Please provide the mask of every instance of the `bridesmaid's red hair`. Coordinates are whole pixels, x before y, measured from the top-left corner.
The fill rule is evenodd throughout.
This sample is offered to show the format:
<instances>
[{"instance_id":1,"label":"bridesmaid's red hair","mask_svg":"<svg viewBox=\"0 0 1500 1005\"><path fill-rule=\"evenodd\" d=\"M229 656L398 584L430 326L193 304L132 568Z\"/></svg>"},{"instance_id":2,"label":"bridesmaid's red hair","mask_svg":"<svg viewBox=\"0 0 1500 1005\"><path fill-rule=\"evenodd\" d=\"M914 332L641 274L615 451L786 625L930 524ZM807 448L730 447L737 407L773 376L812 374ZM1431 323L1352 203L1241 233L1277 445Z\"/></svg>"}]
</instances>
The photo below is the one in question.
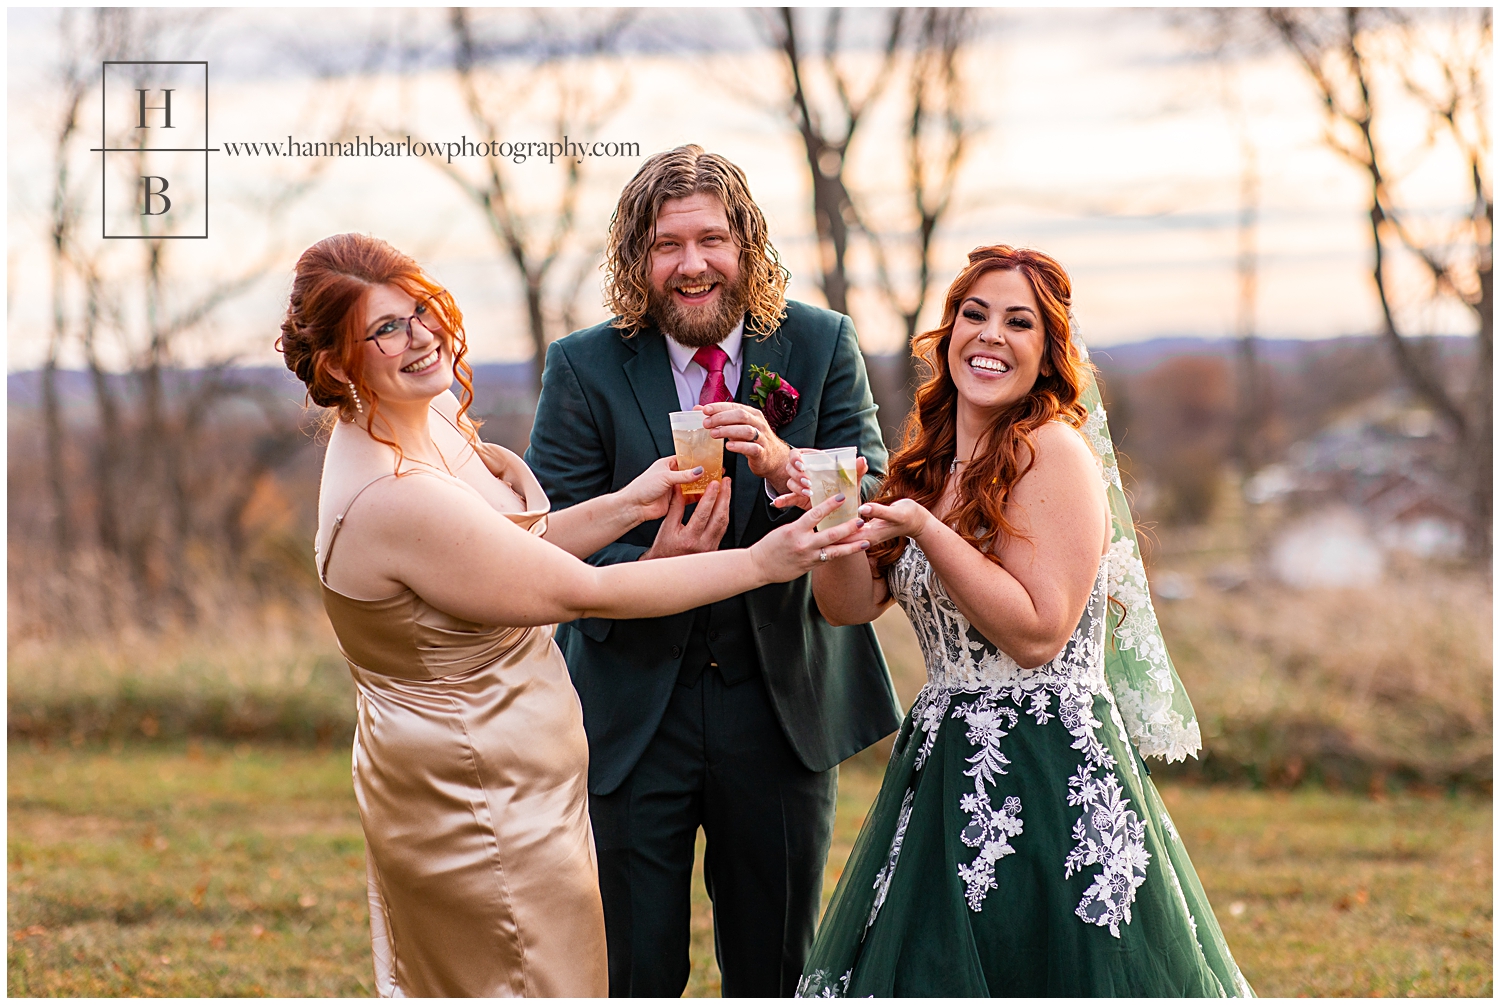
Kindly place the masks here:
<instances>
[{"instance_id":1,"label":"bridesmaid's red hair","mask_svg":"<svg viewBox=\"0 0 1500 1005\"><path fill-rule=\"evenodd\" d=\"M461 386L459 424L472 441L476 424L465 415L473 400L472 371L465 359L466 345L462 315L451 295L422 271L416 261L379 238L358 234L331 235L307 249L298 260L286 315L276 345L287 365L306 385L313 403L335 410L342 421L355 421L361 404L370 411L371 435L402 453L398 445L375 432L373 422L380 398L363 383L364 347L361 338L362 309L371 288L391 284L416 299L429 298L453 358L455 378ZM340 368L349 380L336 378L331 371Z\"/></svg>"}]
</instances>

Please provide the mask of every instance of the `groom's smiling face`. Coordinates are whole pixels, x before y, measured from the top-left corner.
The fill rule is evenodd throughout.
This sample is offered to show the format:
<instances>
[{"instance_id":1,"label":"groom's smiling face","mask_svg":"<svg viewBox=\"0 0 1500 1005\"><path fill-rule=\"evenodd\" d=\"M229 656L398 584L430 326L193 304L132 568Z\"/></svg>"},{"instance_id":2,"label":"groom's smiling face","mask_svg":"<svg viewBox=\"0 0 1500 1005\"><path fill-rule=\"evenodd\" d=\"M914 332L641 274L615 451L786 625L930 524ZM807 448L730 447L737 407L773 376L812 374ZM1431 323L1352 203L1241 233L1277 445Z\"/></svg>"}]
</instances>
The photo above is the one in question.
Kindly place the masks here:
<instances>
[{"instance_id":1,"label":"groom's smiling face","mask_svg":"<svg viewBox=\"0 0 1500 1005\"><path fill-rule=\"evenodd\" d=\"M665 333L681 344L694 347L719 344L742 319L747 305L740 267L740 248L733 235L723 203L711 194L701 193L686 197L666 200L659 209L650 255L651 290L648 310Z\"/></svg>"}]
</instances>

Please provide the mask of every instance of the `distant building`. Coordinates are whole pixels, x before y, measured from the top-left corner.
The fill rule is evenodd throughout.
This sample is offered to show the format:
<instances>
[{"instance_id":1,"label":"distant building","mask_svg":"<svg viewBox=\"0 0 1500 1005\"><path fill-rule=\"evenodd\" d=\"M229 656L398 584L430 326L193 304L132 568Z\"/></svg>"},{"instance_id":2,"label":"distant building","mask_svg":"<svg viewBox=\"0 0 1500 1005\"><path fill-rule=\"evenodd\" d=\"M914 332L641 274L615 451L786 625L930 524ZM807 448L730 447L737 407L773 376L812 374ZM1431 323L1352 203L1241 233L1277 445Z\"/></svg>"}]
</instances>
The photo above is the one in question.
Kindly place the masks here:
<instances>
[{"instance_id":1,"label":"distant building","mask_svg":"<svg viewBox=\"0 0 1500 1005\"><path fill-rule=\"evenodd\" d=\"M1452 558L1462 553L1465 536L1465 508L1455 488L1440 474L1441 440L1432 413L1414 405L1403 391L1392 391L1353 409L1315 435L1290 447L1285 463L1266 466L1245 484L1245 498L1254 505L1282 499L1297 515L1280 536L1271 564L1279 578L1292 585L1353 585L1368 577L1379 578L1383 552L1400 551L1426 558Z\"/></svg>"}]
</instances>

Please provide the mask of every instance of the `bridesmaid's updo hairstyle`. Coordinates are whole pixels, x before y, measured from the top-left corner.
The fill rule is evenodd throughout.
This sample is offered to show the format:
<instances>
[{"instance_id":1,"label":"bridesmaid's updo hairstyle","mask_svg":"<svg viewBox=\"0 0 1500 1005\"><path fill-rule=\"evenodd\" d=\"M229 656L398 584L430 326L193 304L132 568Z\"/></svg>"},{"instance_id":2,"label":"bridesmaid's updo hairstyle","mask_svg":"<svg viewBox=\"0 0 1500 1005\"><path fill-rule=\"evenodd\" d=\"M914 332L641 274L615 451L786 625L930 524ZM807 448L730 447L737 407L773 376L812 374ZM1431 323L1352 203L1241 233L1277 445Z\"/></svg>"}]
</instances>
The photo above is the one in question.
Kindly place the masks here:
<instances>
[{"instance_id":1,"label":"bridesmaid's updo hairstyle","mask_svg":"<svg viewBox=\"0 0 1500 1005\"><path fill-rule=\"evenodd\" d=\"M362 337L363 310L370 289L391 284L416 299L431 298L431 308L441 328L439 336L450 349L456 379L461 386L459 424L472 439L475 424L465 415L473 400L471 369L465 360L466 346L462 315L451 295L422 271L416 261L379 238L353 233L330 236L308 248L297 262L287 310L276 345L288 367L306 386L312 403L333 410L339 420L352 422L360 418L368 419L372 436L400 451L400 446L376 432L373 421L380 399L362 380L366 350ZM332 373L337 368L348 377L342 381Z\"/></svg>"},{"instance_id":2,"label":"bridesmaid's updo hairstyle","mask_svg":"<svg viewBox=\"0 0 1500 1005\"><path fill-rule=\"evenodd\" d=\"M911 351L925 374L902 430L902 444L890 459L888 476L874 501L884 504L908 497L933 511L941 501L956 451L956 410L958 394L948 366L948 350L959 307L978 278L991 271L1016 271L1026 277L1037 300L1045 336L1042 371L1029 393L997 417L980 452L961 470L956 503L945 521L967 542L997 564L996 549L1003 538L1023 536L1005 517L1008 494L1034 463L1034 431L1056 419L1080 429L1088 418L1082 399L1089 367L1071 337L1071 282L1064 268L1050 256L1034 250L997 245L975 249L947 292L940 327L914 337ZM904 551L904 537L874 545L868 554L882 575Z\"/></svg>"}]
</instances>

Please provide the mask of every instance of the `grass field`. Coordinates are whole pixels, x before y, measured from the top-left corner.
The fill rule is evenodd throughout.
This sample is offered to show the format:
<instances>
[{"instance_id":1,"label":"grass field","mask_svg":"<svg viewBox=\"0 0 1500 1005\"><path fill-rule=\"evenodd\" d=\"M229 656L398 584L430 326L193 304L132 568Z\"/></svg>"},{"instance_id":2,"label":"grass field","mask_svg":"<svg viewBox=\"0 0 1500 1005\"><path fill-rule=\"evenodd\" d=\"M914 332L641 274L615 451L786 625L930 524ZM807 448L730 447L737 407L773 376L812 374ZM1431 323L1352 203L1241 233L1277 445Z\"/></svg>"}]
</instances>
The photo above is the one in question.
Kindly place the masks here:
<instances>
[{"instance_id":1,"label":"grass field","mask_svg":"<svg viewBox=\"0 0 1500 1005\"><path fill-rule=\"evenodd\" d=\"M178 743L43 749L16 742L9 747L8 992L12 995L364 995L372 993L361 835L350 784L348 751ZM1394 796L1379 800L1306 788L1291 793L1165 785L1162 792L1192 854L1236 957L1260 995L1488 995L1492 993L1491 804L1487 798ZM879 759L864 754L842 769L836 835L824 889L830 893L879 782ZM708 903L697 885L690 995L718 994Z\"/></svg>"}]
</instances>

